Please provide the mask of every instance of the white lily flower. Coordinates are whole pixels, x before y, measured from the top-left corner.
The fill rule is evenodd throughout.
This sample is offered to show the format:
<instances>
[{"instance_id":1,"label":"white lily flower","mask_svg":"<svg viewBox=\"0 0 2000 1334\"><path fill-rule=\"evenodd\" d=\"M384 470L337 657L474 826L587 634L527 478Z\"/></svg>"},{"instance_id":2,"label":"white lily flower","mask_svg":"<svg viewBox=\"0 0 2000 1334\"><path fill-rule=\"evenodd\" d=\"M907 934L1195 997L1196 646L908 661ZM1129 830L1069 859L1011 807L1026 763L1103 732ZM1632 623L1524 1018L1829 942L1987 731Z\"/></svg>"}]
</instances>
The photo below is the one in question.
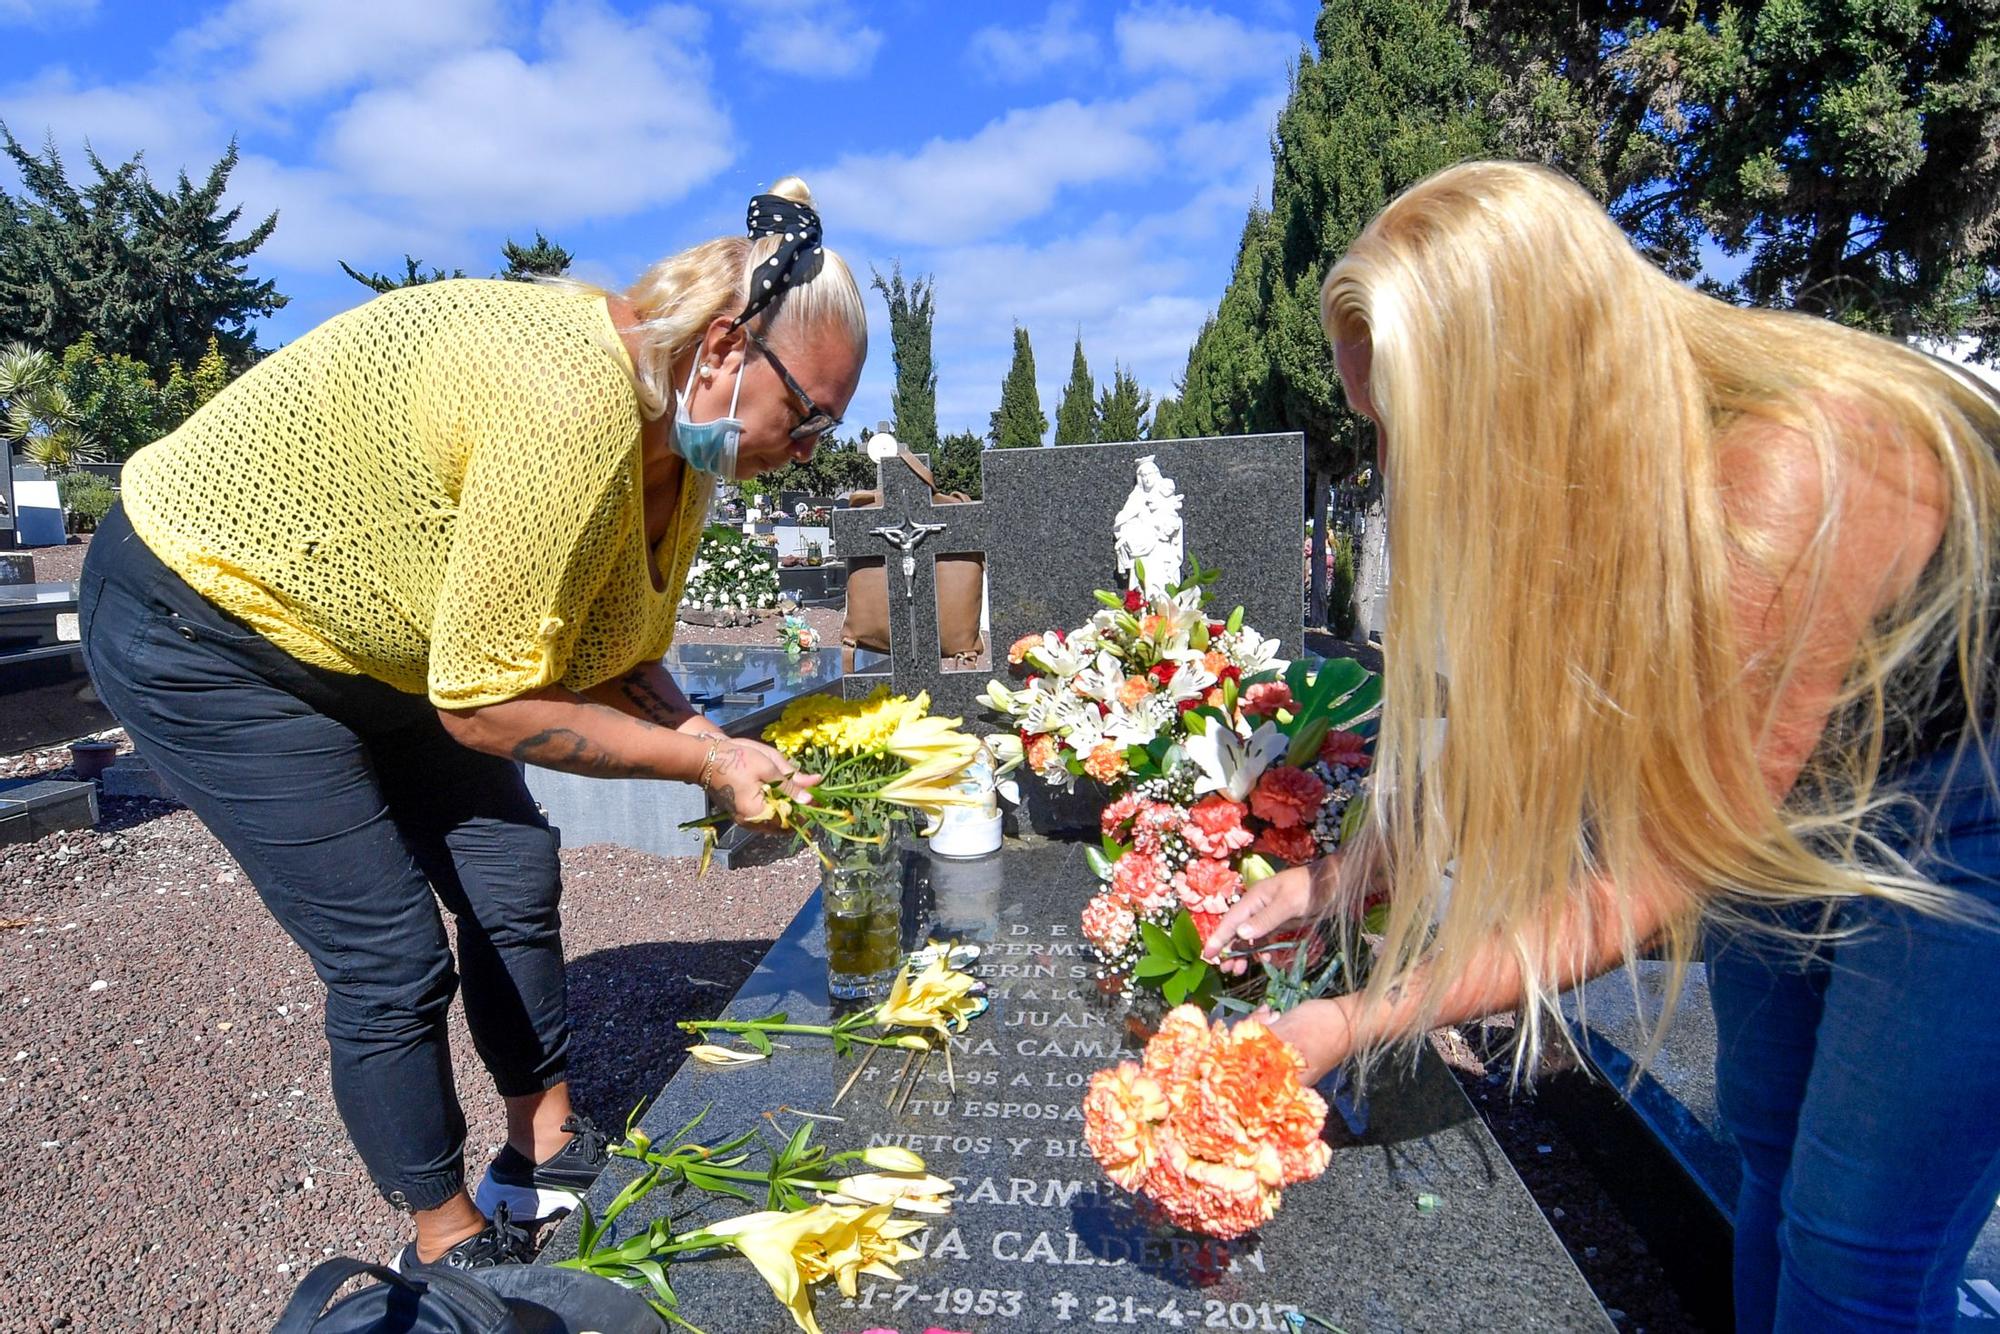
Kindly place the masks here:
<instances>
[{"instance_id":1,"label":"white lily flower","mask_svg":"<svg viewBox=\"0 0 2000 1334\"><path fill-rule=\"evenodd\" d=\"M977 698L981 704L990 710L1010 717L1017 716L1017 702L1022 692L1014 692L998 680L989 680L988 686Z\"/></svg>"},{"instance_id":2,"label":"white lily flower","mask_svg":"<svg viewBox=\"0 0 2000 1334\"><path fill-rule=\"evenodd\" d=\"M1280 646L1276 640L1265 637L1249 627L1243 627L1235 636L1233 657L1247 677L1268 670L1284 672L1291 663L1279 656Z\"/></svg>"},{"instance_id":3,"label":"white lily flower","mask_svg":"<svg viewBox=\"0 0 2000 1334\"><path fill-rule=\"evenodd\" d=\"M1083 666L1081 657L1062 642L1054 631L1046 631L1041 643L1028 651L1029 659L1053 676L1063 680L1074 675Z\"/></svg>"},{"instance_id":4,"label":"white lily flower","mask_svg":"<svg viewBox=\"0 0 2000 1334\"><path fill-rule=\"evenodd\" d=\"M996 733L986 739L985 744L994 761L994 770L996 777L1007 774L1021 765L1024 759L1024 746L1018 734L1010 733Z\"/></svg>"},{"instance_id":5,"label":"white lily flower","mask_svg":"<svg viewBox=\"0 0 2000 1334\"><path fill-rule=\"evenodd\" d=\"M1147 745L1159 735L1162 720L1149 701L1137 709L1116 708L1104 721L1104 737L1124 747Z\"/></svg>"},{"instance_id":6,"label":"white lily flower","mask_svg":"<svg viewBox=\"0 0 2000 1334\"><path fill-rule=\"evenodd\" d=\"M1195 786L1196 796L1219 791L1239 802L1246 800L1266 769L1286 752L1288 740L1275 724L1266 721L1245 739L1226 727L1210 726L1202 735L1187 737L1184 747L1187 758L1201 770Z\"/></svg>"}]
</instances>

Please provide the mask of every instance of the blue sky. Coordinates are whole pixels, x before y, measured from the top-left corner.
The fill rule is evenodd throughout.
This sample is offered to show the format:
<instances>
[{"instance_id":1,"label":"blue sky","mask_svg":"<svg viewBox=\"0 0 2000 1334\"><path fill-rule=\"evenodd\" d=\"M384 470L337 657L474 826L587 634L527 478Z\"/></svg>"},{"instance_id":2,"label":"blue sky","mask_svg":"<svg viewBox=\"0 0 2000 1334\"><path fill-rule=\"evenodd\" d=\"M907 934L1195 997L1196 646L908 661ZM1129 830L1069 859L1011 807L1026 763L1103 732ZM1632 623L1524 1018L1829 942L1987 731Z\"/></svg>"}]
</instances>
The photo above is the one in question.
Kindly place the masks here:
<instances>
[{"instance_id":1,"label":"blue sky","mask_svg":"<svg viewBox=\"0 0 2000 1334\"><path fill-rule=\"evenodd\" d=\"M781 174L801 173L818 195L830 243L865 277L869 265L936 275L940 426L986 431L1019 320L1033 337L1045 410L1052 418L1078 329L1100 383L1120 361L1156 392L1169 392L1200 322L1222 293L1246 207L1269 186L1268 134L1285 97L1288 64L1311 39L1312 0L1261 0L1210 7L1178 3L924 3L919 0L740 0L719 8L585 0L244 0L205 4L105 0L0 0L0 120L31 145L48 135L80 165L84 142L112 161L143 148L154 173L206 168L235 134L244 153L232 189L250 216L278 210L280 224L252 267L294 298L261 335L277 344L369 295L337 268L399 269L406 250L429 264L491 273L504 237L527 240L538 227L578 255L578 276L620 287L654 258L740 226L748 196ZM872 355L848 419L886 418L893 376L884 306L871 293Z\"/></svg>"}]
</instances>

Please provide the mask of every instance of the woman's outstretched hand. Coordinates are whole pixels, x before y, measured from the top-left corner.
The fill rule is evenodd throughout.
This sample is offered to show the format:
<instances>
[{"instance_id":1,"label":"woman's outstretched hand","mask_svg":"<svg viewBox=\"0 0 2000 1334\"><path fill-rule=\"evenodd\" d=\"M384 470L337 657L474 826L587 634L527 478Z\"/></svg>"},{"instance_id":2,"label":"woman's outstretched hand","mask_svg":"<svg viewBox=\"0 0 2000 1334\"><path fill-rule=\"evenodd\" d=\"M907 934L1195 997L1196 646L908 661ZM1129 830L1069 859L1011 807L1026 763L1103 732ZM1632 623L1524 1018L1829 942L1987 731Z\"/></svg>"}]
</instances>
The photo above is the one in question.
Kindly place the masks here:
<instances>
[{"instance_id":1,"label":"woman's outstretched hand","mask_svg":"<svg viewBox=\"0 0 2000 1334\"><path fill-rule=\"evenodd\" d=\"M1226 912L1203 944L1202 957L1218 965L1226 974L1239 975L1247 970L1248 957L1224 958L1225 954L1253 946L1272 935L1303 924L1317 909L1316 879L1330 885L1338 854L1334 854L1321 863L1288 869L1252 884Z\"/></svg>"},{"instance_id":2,"label":"woman's outstretched hand","mask_svg":"<svg viewBox=\"0 0 2000 1334\"><path fill-rule=\"evenodd\" d=\"M705 786L718 808L738 824L764 832L775 832L779 829L765 795L768 784L781 784L785 794L795 800L810 802L810 789L820 781L820 776L803 773L776 749L760 741L737 738L720 742Z\"/></svg>"}]
</instances>

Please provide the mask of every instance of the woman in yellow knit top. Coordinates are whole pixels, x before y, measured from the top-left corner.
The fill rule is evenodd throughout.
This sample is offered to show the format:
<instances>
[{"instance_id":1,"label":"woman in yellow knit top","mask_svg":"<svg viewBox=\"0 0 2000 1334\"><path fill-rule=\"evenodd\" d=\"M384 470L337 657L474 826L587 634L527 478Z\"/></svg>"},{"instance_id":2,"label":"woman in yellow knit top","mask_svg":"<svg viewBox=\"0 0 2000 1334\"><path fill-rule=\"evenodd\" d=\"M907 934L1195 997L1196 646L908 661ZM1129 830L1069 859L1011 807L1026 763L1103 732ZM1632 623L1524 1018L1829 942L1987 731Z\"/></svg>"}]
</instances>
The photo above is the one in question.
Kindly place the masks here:
<instances>
[{"instance_id":1,"label":"woman in yellow knit top","mask_svg":"<svg viewBox=\"0 0 2000 1334\"><path fill-rule=\"evenodd\" d=\"M700 716L661 665L715 478L742 478L808 458L848 405L866 354L866 313L849 267L824 245L805 185L789 178L751 201L747 235L713 240L655 265L623 296L573 286L456 280L391 292L327 322L265 360L125 469L122 501L91 546L80 589L86 655L97 687L145 756L227 846L324 981L334 1094L346 1126L384 1198L414 1215L417 1237L398 1262L476 1267L525 1258L524 1222L571 1207L604 1162L604 1137L571 1109L556 844L521 780L520 761L590 775L699 782L721 808L754 824L771 780L803 793L814 780L759 743L730 739ZM508 1142L469 1197L444 1019L461 975L472 1038L507 1108ZM457 919L456 971L433 894Z\"/></svg>"}]
</instances>

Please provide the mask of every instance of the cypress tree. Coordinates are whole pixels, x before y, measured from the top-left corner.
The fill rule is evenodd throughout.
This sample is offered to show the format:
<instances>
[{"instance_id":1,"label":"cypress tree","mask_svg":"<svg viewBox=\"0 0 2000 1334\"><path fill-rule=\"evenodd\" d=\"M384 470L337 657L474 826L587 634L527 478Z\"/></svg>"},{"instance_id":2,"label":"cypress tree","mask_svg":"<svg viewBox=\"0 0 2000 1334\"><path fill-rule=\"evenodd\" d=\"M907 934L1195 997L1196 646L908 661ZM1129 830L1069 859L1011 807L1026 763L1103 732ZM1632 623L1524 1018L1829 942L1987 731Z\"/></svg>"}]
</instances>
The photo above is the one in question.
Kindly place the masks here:
<instances>
[{"instance_id":1,"label":"cypress tree","mask_svg":"<svg viewBox=\"0 0 2000 1334\"><path fill-rule=\"evenodd\" d=\"M1075 341L1071 376L1058 406L1053 443L1057 445L1088 444L1100 438L1096 413L1095 386L1086 361L1079 332Z\"/></svg>"},{"instance_id":2,"label":"cypress tree","mask_svg":"<svg viewBox=\"0 0 2000 1334\"><path fill-rule=\"evenodd\" d=\"M936 409L936 374L932 351L934 316L934 281L928 275L906 281L897 261L888 280L872 269L873 287L881 293L888 307L896 380L892 403L895 436L915 452L930 453L938 444Z\"/></svg>"},{"instance_id":3,"label":"cypress tree","mask_svg":"<svg viewBox=\"0 0 2000 1334\"><path fill-rule=\"evenodd\" d=\"M1106 442L1122 442L1135 441L1141 438L1141 424L1152 406L1151 394L1142 391L1134 375L1114 363L1113 383L1103 391L1099 408L1099 438Z\"/></svg>"},{"instance_id":4,"label":"cypress tree","mask_svg":"<svg viewBox=\"0 0 2000 1334\"><path fill-rule=\"evenodd\" d=\"M1013 359L1002 386L1000 407L990 417L990 436L997 448L1039 447L1049 424L1041 408L1035 376L1034 360L1028 333L1023 327L1015 325Z\"/></svg>"},{"instance_id":5,"label":"cypress tree","mask_svg":"<svg viewBox=\"0 0 2000 1334\"><path fill-rule=\"evenodd\" d=\"M509 238L503 244L502 253L505 267L496 277L507 280L528 281L540 276L554 277L566 274L574 258L570 251L547 239L537 228L533 244L528 246L517 245Z\"/></svg>"}]
</instances>

